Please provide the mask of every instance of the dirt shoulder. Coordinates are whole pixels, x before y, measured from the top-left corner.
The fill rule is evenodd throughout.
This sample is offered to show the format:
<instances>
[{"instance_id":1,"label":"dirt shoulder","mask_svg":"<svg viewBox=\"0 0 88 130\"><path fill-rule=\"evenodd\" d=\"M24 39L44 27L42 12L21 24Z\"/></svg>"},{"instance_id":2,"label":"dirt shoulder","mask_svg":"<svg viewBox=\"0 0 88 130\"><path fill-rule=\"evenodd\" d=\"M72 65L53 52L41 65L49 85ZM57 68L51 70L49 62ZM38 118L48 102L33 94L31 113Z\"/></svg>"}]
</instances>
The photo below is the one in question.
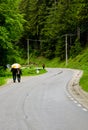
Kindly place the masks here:
<instances>
[{"instance_id":1,"label":"dirt shoulder","mask_svg":"<svg viewBox=\"0 0 88 130\"><path fill-rule=\"evenodd\" d=\"M87 109L88 109L88 93L82 90L80 86L79 85L79 81L83 73L83 71L79 70L72 70L74 73L73 77L68 86L68 90L70 94L71 94L73 98L77 100L81 105Z\"/></svg>"}]
</instances>

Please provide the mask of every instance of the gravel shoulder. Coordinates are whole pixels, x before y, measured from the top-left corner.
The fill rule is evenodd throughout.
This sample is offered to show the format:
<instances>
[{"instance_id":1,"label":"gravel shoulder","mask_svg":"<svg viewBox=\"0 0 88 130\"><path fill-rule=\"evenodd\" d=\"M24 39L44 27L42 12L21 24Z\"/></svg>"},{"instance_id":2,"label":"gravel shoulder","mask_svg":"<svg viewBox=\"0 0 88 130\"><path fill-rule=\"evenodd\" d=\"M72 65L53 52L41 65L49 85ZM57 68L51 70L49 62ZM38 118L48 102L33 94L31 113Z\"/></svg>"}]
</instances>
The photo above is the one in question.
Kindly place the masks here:
<instances>
[{"instance_id":1,"label":"gravel shoulder","mask_svg":"<svg viewBox=\"0 0 88 130\"><path fill-rule=\"evenodd\" d=\"M74 72L74 74L72 80L69 82L68 89L69 92L75 100L77 100L81 105L87 109L88 109L88 93L82 90L80 86L79 85L79 81L83 73L83 71L79 70L70 69Z\"/></svg>"}]
</instances>

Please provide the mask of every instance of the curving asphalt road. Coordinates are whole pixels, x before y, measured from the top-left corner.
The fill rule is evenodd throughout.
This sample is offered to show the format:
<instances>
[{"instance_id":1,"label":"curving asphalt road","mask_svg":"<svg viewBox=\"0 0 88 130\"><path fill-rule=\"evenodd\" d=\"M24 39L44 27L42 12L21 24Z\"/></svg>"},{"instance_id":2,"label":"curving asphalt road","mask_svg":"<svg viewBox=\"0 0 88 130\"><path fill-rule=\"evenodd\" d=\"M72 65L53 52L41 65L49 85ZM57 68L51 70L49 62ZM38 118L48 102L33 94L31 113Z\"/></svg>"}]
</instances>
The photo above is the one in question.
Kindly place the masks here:
<instances>
[{"instance_id":1,"label":"curving asphalt road","mask_svg":"<svg viewBox=\"0 0 88 130\"><path fill-rule=\"evenodd\" d=\"M20 83L12 83L12 82L5 86L1 88L0 89L0 130L87 130L88 128L88 111L84 108L75 100L69 94L67 90L68 84L71 79L73 75L73 71L69 70L53 68L51 69L47 69L48 71L47 73L39 76L22 78L22 82Z\"/></svg>"}]
</instances>

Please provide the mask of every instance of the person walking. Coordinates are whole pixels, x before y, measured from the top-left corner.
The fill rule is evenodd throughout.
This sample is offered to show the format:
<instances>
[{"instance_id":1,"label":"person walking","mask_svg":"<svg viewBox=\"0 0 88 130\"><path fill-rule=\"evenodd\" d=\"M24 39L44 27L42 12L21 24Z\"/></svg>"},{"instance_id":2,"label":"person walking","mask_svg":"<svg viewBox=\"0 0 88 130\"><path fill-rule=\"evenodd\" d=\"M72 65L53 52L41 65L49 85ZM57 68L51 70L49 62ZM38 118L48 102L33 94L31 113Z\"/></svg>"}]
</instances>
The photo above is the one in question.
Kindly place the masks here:
<instances>
[{"instance_id":1,"label":"person walking","mask_svg":"<svg viewBox=\"0 0 88 130\"><path fill-rule=\"evenodd\" d=\"M11 66L11 70L13 78L13 82L15 83L17 78L18 82L20 82L21 78L21 76L22 72L20 68L21 68L21 65L17 63L15 63Z\"/></svg>"},{"instance_id":2,"label":"person walking","mask_svg":"<svg viewBox=\"0 0 88 130\"><path fill-rule=\"evenodd\" d=\"M19 83L21 80L21 76L22 72L20 68L18 68L17 71L17 79Z\"/></svg>"},{"instance_id":3,"label":"person walking","mask_svg":"<svg viewBox=\"0 0 88 130\"><path fill-rule=\"evenodd\" d=\"M45 69L45 64L42 64L43 69Z\"/></svg>"},{"instance_id":4,"label":"person walking","mask_svg":"<svg viewBox=\"0 0 88 130\"><path fill-rule=\"evenodd\" d=\"M13 80L14 84L16 82L16 78L17 70L18 69L12 68L11 69Z\"/></svg>"}]
</instances>

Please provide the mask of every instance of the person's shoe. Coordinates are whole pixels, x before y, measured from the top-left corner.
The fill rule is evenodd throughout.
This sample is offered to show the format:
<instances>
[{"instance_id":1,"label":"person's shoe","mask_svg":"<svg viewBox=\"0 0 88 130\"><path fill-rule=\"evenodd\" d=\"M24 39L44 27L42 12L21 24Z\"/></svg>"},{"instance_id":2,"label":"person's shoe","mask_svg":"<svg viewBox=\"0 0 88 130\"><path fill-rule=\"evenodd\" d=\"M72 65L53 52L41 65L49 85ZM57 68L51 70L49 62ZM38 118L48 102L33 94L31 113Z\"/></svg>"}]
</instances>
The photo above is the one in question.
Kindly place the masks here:
<instances>
[{"instance_id":1,"label":"person's shoe","mask_svg":"<svg viewBox=\"0 0 88 130\"><path fill-rule=\"evenodd\" d=\"M17 81L14 80L13 82L15 83Z\"/></svg>"},{"instance_id":2,"label":"person's shoe","mask_svg":"<svg viewBox=\"0 0 88 130\"><path fill-rule=\"evenodd\" d=\"M20 82L20 80L17 81Z\"/></svg>"}]
</instances>

